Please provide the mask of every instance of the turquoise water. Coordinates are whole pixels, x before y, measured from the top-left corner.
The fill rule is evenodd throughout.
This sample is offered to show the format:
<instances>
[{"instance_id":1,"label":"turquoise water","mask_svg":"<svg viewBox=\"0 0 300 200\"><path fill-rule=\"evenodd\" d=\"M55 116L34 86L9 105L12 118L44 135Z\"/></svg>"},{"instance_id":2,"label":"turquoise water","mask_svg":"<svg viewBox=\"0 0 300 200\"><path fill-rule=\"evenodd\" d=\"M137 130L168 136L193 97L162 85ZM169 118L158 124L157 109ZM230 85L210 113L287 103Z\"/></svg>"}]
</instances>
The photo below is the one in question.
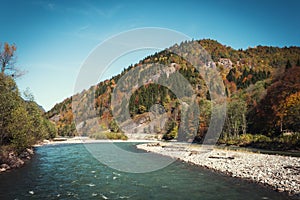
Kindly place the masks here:
<instances>
[{"instance_id":1,"label":"turquoise water","mask_svg":"<svg viewBox=\"0 0 300 200\"><path fill-rule=\"evenodd\" d=\"M36 149L36 154L32 160L26 165L23 168L6 173L0 174L0 200L13 199L121 199L189 199L222 200L226 199L235 200L246 199L244 200L265 199L270 199L274 200L285 199L290 199L289 197L252 183L247 182L221 175L217 173L188 164L177 161L162 169L157 171L146 173L130 173L122 172L112 169L96 160L86 149L84 145L80 144L71 144L67 145L56 145L40 147ZM135 152L142 152L135 149L135 143L118 143L117 145L124 149ZM100 149L109 148L109 146L102 143L98 143Z\"/></svg>"}]
</instances>

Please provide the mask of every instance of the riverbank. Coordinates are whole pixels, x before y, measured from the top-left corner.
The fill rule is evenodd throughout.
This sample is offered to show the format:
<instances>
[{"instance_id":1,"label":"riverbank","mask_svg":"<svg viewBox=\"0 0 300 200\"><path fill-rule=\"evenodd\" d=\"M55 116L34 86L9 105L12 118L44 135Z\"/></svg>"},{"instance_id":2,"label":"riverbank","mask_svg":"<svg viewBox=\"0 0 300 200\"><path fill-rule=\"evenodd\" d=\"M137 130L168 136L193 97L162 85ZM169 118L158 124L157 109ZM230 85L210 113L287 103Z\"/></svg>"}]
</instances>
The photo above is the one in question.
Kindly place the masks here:
<instances>
[{"instance_id":1,"label":"riverbank","mask_svg":"<svg viewBox=\"0 0 300 200\"><path fill-rule=\"evenodd\" d=\"M7 171L12 169L19 168L25 164L25 163L31 159L34 153L33 149L28 148L24 150L21 154L18 155L15 151L11 150L12 149L2 147L1 149L0 158L0 173L3 172Z\"/></svg>"},{"instance_id":2,"label":"riverbank","mask_svg":"<svg viewBox=\"0 0 300 200\"><path fill-rule=\"evenodd\" d=\"M196 145L181 144L177 144L158 142L160 143L142 144L137 146L137 148L167 156L210 169L223 173L230 176L245 179L270 187L279 192L286 192L297 197L300 197L300 158L284 156L263 154L228 150L223 150L210 147L204 147L202 148Z\"/></svg>"}]
</instances>

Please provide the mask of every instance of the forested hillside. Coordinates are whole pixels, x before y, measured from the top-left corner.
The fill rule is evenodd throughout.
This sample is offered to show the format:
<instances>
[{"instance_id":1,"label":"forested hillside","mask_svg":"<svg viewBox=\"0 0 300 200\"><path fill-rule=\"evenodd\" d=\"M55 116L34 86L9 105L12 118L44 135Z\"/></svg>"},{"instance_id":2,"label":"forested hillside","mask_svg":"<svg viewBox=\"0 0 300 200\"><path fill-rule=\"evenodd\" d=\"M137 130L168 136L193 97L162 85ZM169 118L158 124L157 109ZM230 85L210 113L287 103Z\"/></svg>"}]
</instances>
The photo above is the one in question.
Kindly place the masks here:
<instances>
[{"instance_id":1,"label":"forested hillside","mask_svg":"<svg viewBox=\"0 0 300 200\"><path fill-rule=\"evenodd\" d=\"M129 101L129 115L138 126L130 127L134 132L144 134L144 138L180 139L178 131L183 120L192 133L196 130L197 134L193 137L195 141L201 142L206 134L210 122L211 112L211 95L201 74L186 60L174 53L178 50L184 53L189 52L196 58L201 56L201 51L193 49L193 45L199 44L210 54L213 61L209 66L218 69L224 83L227 100L227 108L226 117L219 143L245 145L293 148L299 147L300 80L300 47L287 47L281 48L275 47L259 46L242 50L236 50L228 46L223 45L213 40L206 39L197 41L189 41L177 44L165 50L145 58L138 63L127 68L121 73L90 88L65 100L57 105L47 113L47 117L56 123L59 135L87 135L98 138L126 138L113 118L111 104L112 93L119 83L125 89L130 88L133 92ZM201 113L196 113L192 106L189 110L185 111L174 93L166 87L156 83L152 80L168 80L178 82L175 72L178 72L188 80L196 94L196 101ZM151 77L146 84L138 88L126 83L131 81L128 80L117 83L125 74L133 69L139 69L134 73L134 78L143 81L144 71L141 66L153 66L160 63L165 66L156 76ZM165 123L155 123L151 127L151 116L156 113L166 113L167 119ZM192 119L182 119L182 112L194 113ZM119 107L115 108L119 113L126 104L120 100ZM162 105L153 112L153 105ZM77 109L72 111L72 103ZM126 122L121 126L126 127ZM198 123L192 123L195 119ZM284 137L283 133L287 133Z\"/></svg>"}]
</instances>

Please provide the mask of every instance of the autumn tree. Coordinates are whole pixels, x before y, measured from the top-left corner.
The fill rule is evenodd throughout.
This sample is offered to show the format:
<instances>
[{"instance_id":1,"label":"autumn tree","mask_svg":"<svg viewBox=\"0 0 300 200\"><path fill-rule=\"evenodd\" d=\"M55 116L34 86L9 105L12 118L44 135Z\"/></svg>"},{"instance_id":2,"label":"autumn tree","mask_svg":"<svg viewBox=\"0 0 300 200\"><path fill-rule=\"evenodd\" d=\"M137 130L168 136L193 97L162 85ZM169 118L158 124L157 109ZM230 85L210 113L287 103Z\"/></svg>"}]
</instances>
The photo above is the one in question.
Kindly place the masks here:
<instances>
[{"instance_id":1,"label":"autumn tree","mask_svg":"<svg viewBox=\"0 0 300 200\"><path fill-rule=\"evenodd\" d=\"M290 95L280 103L280 109L278 113L280 113L280 120L281 132L283 128L283 127L289 129L289 130L298 131L300 130L300 92L298 92Z\"/></svg>"},{"instance_id":2,"label":"autumn tree","mask_svg":"<svg viewBox=\"0 0 300 200\"><path fill-rule=\"evenodd\" d=\"M15 54L17 47L16 49L16 45L12 44L4 43L4 45L0 44L0 60L1 70L1 74L5 74L10 75L13 77L17 77L22 75L25 72L21 72L15 65L16 58Z\"/></svg>"},{"instance_id":3,"label":"autumn tree","mask_svg":"<svg viewBox=\"0 0 300 200\"><path fill-rule=\"evenodd\" d=\"M262 133L271 136L279 135L284 127L286 116L284 105L287 99L291 94L296 93L300 91L300 69L297 67L293 67L288 69L280 76L279 76L275 82L273 82L271 86L267 88L267 92L265 97L261 100L257 106L253 109L254 113L249 116L252 120L251 119L251 124L248 124L251 131L252 132Z\"/></svg>"}]
</instances>

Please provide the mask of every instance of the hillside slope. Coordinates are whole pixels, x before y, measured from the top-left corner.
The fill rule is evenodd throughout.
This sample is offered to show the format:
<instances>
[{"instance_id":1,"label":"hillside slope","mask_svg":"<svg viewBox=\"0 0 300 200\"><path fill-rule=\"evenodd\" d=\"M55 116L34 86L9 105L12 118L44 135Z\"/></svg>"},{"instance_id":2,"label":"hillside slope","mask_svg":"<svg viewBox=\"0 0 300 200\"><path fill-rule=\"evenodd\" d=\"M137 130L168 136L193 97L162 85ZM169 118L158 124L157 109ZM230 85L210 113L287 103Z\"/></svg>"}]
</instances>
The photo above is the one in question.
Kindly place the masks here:
<instances>
[{"instance_id":1,"label":"hillside slope","mask_svg":"<svg viewBox=\"0 0 300 200\"><path fill-rule=\"evenodd\" d=\"M227 115L220 139L226 140L246 133L261 134L272 136L279 136L282 130L287 129L293 132L299 132L299 125L295 120L296 113L291 111L291 108L299 110L299 77L300 65L300 47L287 47L281 48L275 47L259 46L252 48L236 50L228 46L223 45L213 40L205 39L197 41L187 41L145 58L138 63L127 68L122 73L100 83L55 105L47 114L48 118L55 122L61 135L74 135L78 134L94 136L101 133L120 132L120 125L122 130L131 130L131 133L137 133L143 138L160 138L169 139L178 138L178 131L183 123L187 127L186 132L197 132L191 137L200 142L206 133L209 126L211 114L211 97L216 94L210 93L205 81L199 72L191 64L203 55L200 50L193 47L200 44L210 55L214 63L209 63L209 67L218 69L224 83L227 97ZM196 101L201 112L197 113L193 107L189 107L190 110L185 110L175 94L166 87L156 83L161 80L169 80L173 83L178 83L177 71L190 83L196 96ZM128 107L124 100L119 99L119 107L111 109L111 101L113 90L118 87L131 92ZM124 120L124 124L119 124L113 119L112 110L121 113L123 109L129 109L130 118L137 126L125 126L128 121ZM159 64L165 66L159 73L155 73L149 78L149 74L143 74L146 70L141 66L146 66L150 69ZM130 84L131 79L123 80L127 73L134 71L133 78L141 81L141 88ZM184 54L192 54L192 60L186 60L174 53L178 51ZM194 113L191 119L182 119L183 112ZM184 93L188 93L188 88L180 88ZM158 113L162 118L156 118L156 122L152 121ZM281 103L280 109L274 108ZM288 103L293 101L292 106ZM143 77L148 77L145 81ZM210 84L215 83L211 80ZM182 94L188 96L189 94Z\"/></svg>"}]
</instances>

